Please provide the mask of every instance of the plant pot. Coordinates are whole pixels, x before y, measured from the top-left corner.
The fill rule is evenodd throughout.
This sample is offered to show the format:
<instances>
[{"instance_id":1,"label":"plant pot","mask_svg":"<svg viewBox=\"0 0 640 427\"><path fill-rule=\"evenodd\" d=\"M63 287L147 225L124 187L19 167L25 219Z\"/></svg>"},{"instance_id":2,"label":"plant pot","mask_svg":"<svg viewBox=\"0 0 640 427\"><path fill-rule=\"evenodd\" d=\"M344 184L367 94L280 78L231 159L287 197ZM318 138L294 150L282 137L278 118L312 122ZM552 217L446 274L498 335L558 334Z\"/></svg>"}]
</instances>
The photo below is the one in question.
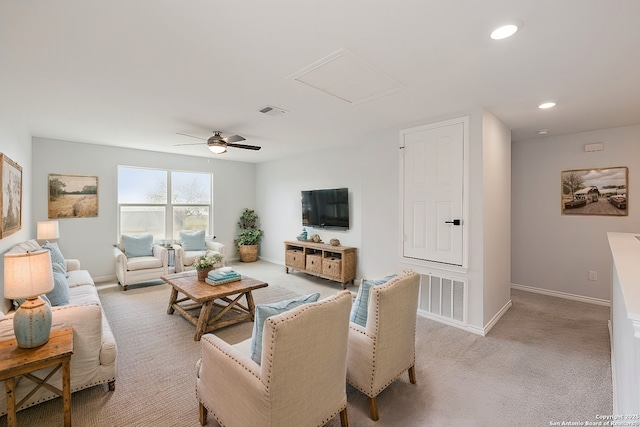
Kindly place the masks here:
<instances>
[{"instance_id":1,"label":"plant pot","mask_svg":"<svg viewBox=\"0 0 640 427\"><path fill-rule=\"evenodd\" d=\"M213 271L213 267L210 268L202 270L197 270L197 272L198 280L204 282L208 274L212 269Z\"/></svg>"},{"instance_id":2,"label":"plant pot","mask_svg":"<svg viewBox=\"0 0 640 427\"><path fill-rule=\"evenodd\" d=\"M258 254L258 245L241 245L238 246L240 257L240 262L253 262L257 261L258 257L257 252Z\"/></svg>"}]
</instances>

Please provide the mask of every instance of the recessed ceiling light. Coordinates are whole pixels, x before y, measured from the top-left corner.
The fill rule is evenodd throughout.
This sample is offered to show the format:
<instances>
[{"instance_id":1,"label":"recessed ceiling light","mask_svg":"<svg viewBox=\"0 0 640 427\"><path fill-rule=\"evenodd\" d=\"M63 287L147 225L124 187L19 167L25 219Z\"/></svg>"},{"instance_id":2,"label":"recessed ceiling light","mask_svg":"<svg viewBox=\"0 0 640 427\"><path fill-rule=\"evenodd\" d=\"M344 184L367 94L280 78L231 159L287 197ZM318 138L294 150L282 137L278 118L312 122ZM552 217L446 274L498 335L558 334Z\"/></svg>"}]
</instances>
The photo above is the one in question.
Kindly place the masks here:
<instances>
[{"instance_id":1,"label":"recessed ceiling light","mask_svg":"<svg viewBox=\"0 0 640 427\"><path fill-rule=\"evenodd\" d=\"M539 105L538 108L542 109L546 109L551 108L557 105L556 104L555 102L546 102Z\"/></svg>"},{"instance_id":2,"label":"recessed ceiling light","mask_svg":"<svg viewBox=\"0 0 640 427\"><path fill-rule=\"evenodd\" d=\"M550 132L549 131L548 129L541 129L537 131L537 134L540 135L546 135Z\"/></svg>"},{"instance_id":3,"label":"recessed ceiling light","mask_svg":"<svg viewBox=\"0 0 640 427\"><path fill-rule=\"evenodd\" d=\"M491 34L491 38L495 40L499 40L510 37L518 31L518 29L522 27L523 23L519 20L515 20L515 21L507 23L495 29Z\"/></svg>"}]
</instances>

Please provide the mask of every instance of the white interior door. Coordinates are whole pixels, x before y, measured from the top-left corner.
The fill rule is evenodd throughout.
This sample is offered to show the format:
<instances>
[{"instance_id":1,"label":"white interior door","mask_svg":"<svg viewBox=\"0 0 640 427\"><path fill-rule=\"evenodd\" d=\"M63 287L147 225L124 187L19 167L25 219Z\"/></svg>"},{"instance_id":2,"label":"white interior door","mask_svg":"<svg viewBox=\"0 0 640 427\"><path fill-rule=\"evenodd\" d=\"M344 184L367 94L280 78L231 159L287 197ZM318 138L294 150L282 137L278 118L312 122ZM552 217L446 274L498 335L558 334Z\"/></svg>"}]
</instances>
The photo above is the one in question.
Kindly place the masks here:
<instances>
[{"instance_id":1,"label":"white interior door","mask_svg":"<svg viewBox=\"0 0 640 427\"><path fill-rule=\"evenodd\" d=\"M465 122L450 123L426 126L401 131L401 153L403 164L403 257L449 264L463 267L463 229L464 225L463 210L464 157Z\"/></svg>"}]
</instances>

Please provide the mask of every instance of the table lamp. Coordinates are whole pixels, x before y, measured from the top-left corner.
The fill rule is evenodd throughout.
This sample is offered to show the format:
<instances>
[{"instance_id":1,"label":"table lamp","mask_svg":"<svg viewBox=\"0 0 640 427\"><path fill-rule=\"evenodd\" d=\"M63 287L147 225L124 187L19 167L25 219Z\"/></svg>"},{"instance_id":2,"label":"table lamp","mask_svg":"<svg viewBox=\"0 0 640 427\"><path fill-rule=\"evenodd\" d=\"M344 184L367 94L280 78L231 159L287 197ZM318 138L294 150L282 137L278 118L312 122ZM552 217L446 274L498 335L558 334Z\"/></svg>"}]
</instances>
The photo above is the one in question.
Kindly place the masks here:
<instances>
[{"instance_id":1,"label":"table lamp","mask_svg":"<svg viewBox=\"0 0 640 427\"><path fill-rule=\"evenodd\" d=\"M51 240L59 238L59 225L58 221L37 221L37 240Z\"/></svg>"},{"instance_id":2,"label":"table lamp","mask_svg":"<svg viewBox=\"0 0 640 427\"><path fill-rule=\"evenodd\" d=\"M50 253L46 250L32 252L4 255L4 297L10 299L27 299L20 306L14 315L13 322L14 333L19 347L24 348L34 348L45 344L49 339L52 321L52 314L49 305L38 296L53 291L54 283Z\"/></svg>"}]
</instances>

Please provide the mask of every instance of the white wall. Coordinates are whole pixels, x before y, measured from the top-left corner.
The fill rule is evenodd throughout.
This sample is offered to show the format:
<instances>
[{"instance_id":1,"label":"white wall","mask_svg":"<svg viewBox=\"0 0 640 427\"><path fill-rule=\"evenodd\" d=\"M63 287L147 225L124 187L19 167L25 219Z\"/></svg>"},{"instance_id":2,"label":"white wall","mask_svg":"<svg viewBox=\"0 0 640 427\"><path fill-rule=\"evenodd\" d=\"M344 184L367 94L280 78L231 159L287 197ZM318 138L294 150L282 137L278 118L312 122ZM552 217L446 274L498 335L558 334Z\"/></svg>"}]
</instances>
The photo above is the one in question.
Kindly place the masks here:
<instances>
[{"instance_id":1,"label":"white wall","mask_svg":"<svg viewBox=\"0 0 640 427\"><path fill-rule=\"evenodd\" d=\"M607 231L640 232L640 125L596 131L517 142L512 146L512 251L511 280L513 284L532 287L567 294L610 301L612 265L606 235ZM625 217L561 215L560 188L560 175L562 170L617 167L629 167L629 215ZM584 152L584 144L604 142L604 152ZM589 270L598 271L598 281L588 281Z\"/></svg>"},{"instance_id":2,"label":"white wall","mask_svg":"<svg viewBox=\"0 0 640 427\"><path fill-rule=\"evenodd\" d=\"M48 173L98 176L98 217L59 219L60 234L59 245L66 258L79 258L83 268L87 269L96 281L114 277L113 246L117 241L117 166L121 165L191 171L213 172L214 176L214 233L219 241L226 245L229 256L237 256L233 243L238 231L236 223L244 207L253 208L255 200L255 164L217 160L203 157L186 156L39 138L33 138L33 190L34 222L48 219ZM34 238L35 233L31 233L25 238Z\"/></svg>"},{"instance_id":3,"label":"white wall","mask_svg":"<svg viewBox=\"0 0 640 427\"><path fill-rule=\"evenodd\" d=\"M30 195L32 186L31 172L32 168L31 151L32 153L31 139L26 122L20 113L20 98L11 85L6 80L0 79L0 125L0 151L9 158L22 167L22 229L0 240L0 254L3 254L14 245L31 237L35 229L35 222L32 218L32 204ZM4 276L3 272L0 276L0 297L4 294ZM4 272L4 259L0 256L0 271ZM10 308L4 304L0 306L0 311L6 312Z\"/></svg>"}]
</instances>

